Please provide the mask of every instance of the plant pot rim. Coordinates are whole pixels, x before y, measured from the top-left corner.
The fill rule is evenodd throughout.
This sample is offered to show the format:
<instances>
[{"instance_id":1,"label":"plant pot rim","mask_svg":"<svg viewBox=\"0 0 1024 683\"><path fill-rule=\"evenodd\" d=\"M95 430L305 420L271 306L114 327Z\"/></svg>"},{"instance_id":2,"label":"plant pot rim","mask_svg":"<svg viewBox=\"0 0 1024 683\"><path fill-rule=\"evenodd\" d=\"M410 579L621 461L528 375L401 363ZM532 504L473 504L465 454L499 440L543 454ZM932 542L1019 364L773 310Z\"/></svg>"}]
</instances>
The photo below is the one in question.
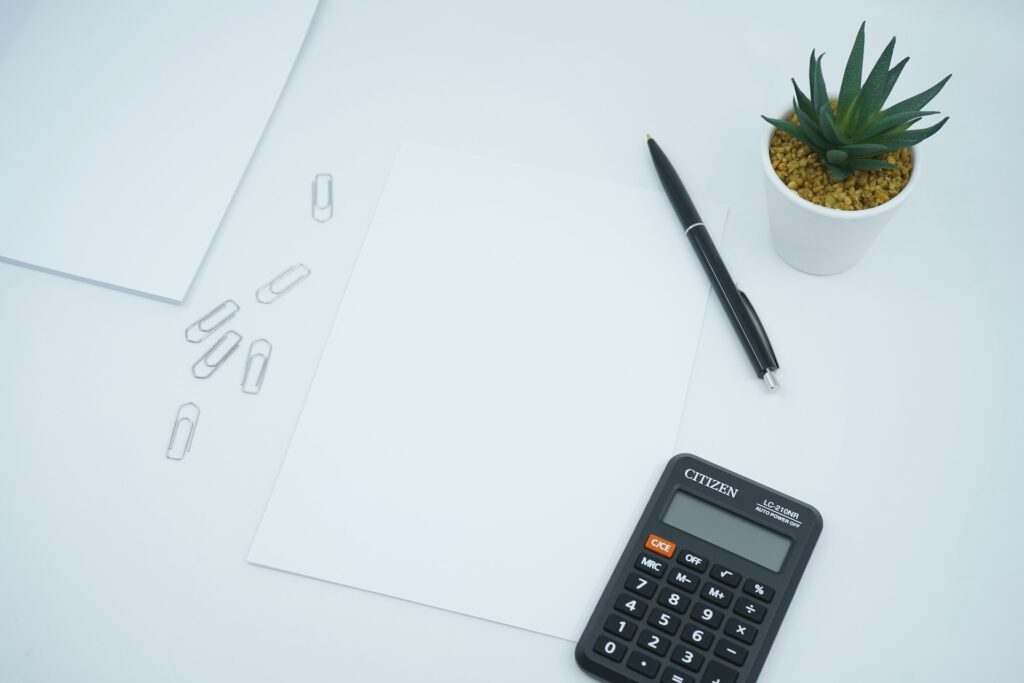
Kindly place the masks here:
<instances>
[{"instance_id":1,"label":"plant pot rim","mask_svg":"<svg viewBox=\"0 0 1024 683\"><path fill-rule=\"evenodd\" d=\"M912 170L908 182L897 195L883 204L866 209L845 210L826 207L807 200L784 184L772 167L769 148L771 139L777 129L769 125L769 131L762 145L762 164L771 184L789 201L810 212L833 219L853 221L878 215L896 209L906 198L916 184L919 175L917 147L909 147L913 162ZM781 118L786 121L793 112L790 108Z\"/></svg>"}]
</instances>

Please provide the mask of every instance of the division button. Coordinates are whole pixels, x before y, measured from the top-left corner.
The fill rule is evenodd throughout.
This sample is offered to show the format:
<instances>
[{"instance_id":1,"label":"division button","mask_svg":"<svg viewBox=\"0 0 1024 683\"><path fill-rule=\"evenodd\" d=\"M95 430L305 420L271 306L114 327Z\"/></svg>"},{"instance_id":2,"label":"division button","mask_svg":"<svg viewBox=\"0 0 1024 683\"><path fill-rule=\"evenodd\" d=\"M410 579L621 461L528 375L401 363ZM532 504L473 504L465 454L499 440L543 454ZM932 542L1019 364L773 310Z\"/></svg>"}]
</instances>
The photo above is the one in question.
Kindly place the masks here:
<instances>
[{"instance_id":1,"label":"division button","mask_svg":"<svg viewBox=\"0 0 1024 683\"><path fill-rule=\"evenodd\" d=\"M660 663L650 656L638 651L634 651L630 656L627 662L627 667L649 678L654 678L660 668Z\"/></svg>"},{"instance_id":2,"label":"division button","mask_svg":"<svg viewBox=\"0 0 1024 683\"><path fill-rule=\"evenodd\" d=\"M745 599L739 599L734 609L735 613L759 624L764 620L767 610L764 606L751 600Z\"/></svg>"}]
</instances>

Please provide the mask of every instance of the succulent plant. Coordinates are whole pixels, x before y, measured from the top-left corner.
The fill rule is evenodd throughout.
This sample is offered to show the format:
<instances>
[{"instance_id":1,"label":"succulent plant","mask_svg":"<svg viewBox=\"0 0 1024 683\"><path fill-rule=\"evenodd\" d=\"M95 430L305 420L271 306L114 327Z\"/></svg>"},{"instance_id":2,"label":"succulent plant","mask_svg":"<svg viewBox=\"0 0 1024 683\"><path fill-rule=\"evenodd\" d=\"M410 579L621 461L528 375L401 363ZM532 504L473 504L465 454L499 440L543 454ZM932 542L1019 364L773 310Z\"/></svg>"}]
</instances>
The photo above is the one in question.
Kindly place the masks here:
<instances>
[{"instance_id":1,"label":"succulent plant","mask_svg":"<svg viewBox=\"0 0 1024 683\"><path fill-rule=\"evenodd\" d=\"M876 157L887 152L917 144L941 129L949 117L927 128L910 129L923 118L939 112L920 110L936 96L952 75L947 76L929 89L886 108L882 109L909 57L890 67L895 45L895 37L889 42L865 80L861 82L863 65L865 24L862 23L848 59L837 101L834 110L828 95L822 71L822 55L816 56L812 50L809 69L810 93L809 98L791 78L796 95L792 107L800 125L784 120L762 117L772 125L808 145L817 153L834 178L843 180L856 170L896 168L893 164Z\"/></svg>"}]
</instances>

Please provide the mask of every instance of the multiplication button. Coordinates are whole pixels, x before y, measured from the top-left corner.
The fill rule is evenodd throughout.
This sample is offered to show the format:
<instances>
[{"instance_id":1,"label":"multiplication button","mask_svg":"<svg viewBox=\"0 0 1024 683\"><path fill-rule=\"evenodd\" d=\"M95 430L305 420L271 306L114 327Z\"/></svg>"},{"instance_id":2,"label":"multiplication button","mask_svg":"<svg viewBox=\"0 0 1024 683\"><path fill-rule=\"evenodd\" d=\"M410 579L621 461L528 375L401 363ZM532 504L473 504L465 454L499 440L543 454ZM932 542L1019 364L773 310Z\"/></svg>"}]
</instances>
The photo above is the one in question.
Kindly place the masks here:
<instances>
[{"instance_id":1,"label":"multiplication button","mask_svg":"<svg viewBox=\"0 0 1024 683\"><path fill-rule=\"evenodd\" d=\"M751 625L746 624L735 618L731 618L726 622L725 634L748 645L754 642L758 629Z\"/></svg>"}]
</instances>

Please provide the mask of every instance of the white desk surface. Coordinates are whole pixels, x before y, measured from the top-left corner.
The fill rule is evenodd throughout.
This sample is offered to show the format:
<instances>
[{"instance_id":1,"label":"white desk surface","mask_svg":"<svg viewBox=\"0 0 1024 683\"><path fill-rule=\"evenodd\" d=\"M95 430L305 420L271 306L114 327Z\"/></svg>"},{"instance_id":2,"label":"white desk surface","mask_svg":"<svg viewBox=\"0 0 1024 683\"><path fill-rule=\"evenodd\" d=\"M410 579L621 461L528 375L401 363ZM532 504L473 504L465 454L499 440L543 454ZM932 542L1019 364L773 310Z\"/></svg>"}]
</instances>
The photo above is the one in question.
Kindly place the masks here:
<instances>
[{"instance_id":1,"label":"white desk surface","mask_svg":"<svg viewBox=\"0 0 1024 683\"><path fill-rule=\"evenodd\" d=\"M782 361L784 389L769 397L756 382L717 302L710 306L677 445L818 505L826 529L761 678L766 683L885 681L1008 681L1015 677L1024 600L1018 586L1024 546L1014 495L1024 474L1021 457L1024 362L1020 353L1023 237L1018 216L1024 141L1013 126L1024 100L1016 38L1024 16L1020 3L862 2L847 7L675 2L324 2L289 83L185 306L177 307L0 262L0 681L581 681L571 643L355 590L248 565L245 558L394 153L403 139L435 144L642 186L658 187L641 135L652 132L680 167L693 193L731 205L723 252L760 311ZM951 70L955 76L934 105L952 117L946 129L922 146L921 184L860 266L838 277L816 278L793 271L776 257L769 243L757 150L766 126L757 116L786 106L791 75L803 80L810 48L826 49L829 78L836 83L859 20L866 17L872 56L896 33L898 54L912 57L896 97L921 90ZM188 374L198 350L181 339L185 325L228 296L243 304L235 329L274 341L274 355L262 396L239 393L240 359L203 384ZM175 408L190 399L203 407L195 448L185 462L168 462L163 454ZM254 303L254 288L297 260L312 268L312 278L271 307ZM337 210L329 224L309 220L309 182L318 171L334 173ZM567 549L566 560L588 562L587 552Z\"/></svg>"}]
</instances>

